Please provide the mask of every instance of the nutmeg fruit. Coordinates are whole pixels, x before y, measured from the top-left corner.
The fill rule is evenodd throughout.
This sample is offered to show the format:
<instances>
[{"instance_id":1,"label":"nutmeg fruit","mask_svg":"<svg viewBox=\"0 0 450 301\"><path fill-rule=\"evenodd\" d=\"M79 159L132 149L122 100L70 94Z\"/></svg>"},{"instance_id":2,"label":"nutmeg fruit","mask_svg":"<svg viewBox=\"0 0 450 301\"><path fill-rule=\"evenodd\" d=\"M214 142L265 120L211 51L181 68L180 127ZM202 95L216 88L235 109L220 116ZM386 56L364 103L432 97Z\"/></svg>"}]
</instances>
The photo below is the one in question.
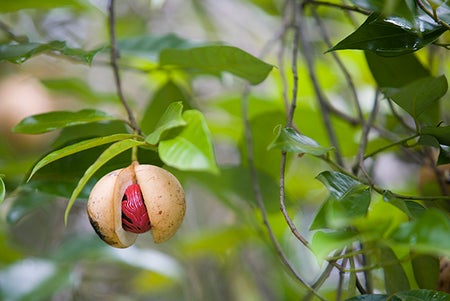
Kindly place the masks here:
<instances>
[{"instance_id":1,"label":"nutmeg fruit","mask_svg":"<svg viewBox=\"0 0 450 301\"><path fill-rule=\"evenodd\" d=\"M124 248L131 246L136 240L139 233L151 231L155 243L164 242L173 236L183 221L186 209L184 191L181 185L174 175L159 167L151 165L142 165L134 162L126 168L115 170L102 177L94 186L88 199L87 210L90 222L100 238L113 247Z\"/></svg>"}]
</instances>

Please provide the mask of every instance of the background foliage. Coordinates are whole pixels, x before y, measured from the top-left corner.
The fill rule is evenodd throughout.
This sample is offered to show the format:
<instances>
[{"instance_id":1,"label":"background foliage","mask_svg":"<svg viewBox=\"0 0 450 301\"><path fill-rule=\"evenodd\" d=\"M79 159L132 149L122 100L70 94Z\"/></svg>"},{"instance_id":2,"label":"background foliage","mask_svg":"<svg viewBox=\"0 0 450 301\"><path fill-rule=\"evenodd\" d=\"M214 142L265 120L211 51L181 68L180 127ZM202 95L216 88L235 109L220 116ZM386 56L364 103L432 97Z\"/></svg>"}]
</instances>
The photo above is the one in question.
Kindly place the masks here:
<instances>
[{"instance_id":1,"label":"background foliage","mask_svg":"<svg viewBox=\"0 0 450 301\"><path fill-rule=\"evenodd\" d=\"M448 91L448 38L450 7L447 1L384 1L364 0L342 1L255 1L125 1L115 2L74 0L58 1L20 1L0 3L0 210L0 300L450 300L449 294L436 291L439 274L439 258L450 255L449 185L450 141ZM152 244L150 235L141 235L134 247L119 251L104 244L90 228L85 211L87 197L96 180L107 172L130 164L134 147L140 162L160 165L177 175L186 190L188 209L185 221L173 239L161 245Z\"/></svg>"}]
</instances>

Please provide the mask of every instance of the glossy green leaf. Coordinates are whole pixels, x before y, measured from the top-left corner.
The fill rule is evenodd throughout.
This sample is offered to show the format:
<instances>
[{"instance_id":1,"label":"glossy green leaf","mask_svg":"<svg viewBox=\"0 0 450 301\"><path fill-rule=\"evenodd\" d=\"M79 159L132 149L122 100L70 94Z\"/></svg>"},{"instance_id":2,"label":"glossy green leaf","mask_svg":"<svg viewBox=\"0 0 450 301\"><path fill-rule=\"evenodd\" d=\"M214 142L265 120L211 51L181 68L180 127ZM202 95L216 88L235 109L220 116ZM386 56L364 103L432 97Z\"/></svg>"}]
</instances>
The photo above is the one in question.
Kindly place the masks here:
<instances>
[{"instance_id":1,"label":"glossy green leaf","mask_svg":"<svg viewBox=\"0 0 450 301\"><path fill-rule=\"evenodd\" d=\"M146 142L130 139L125 139L127 140L122 140L113 144L105 150L89 168L85 172L82 178L80 179L69 200L66 208L64 217L65 223L67 223L68 215L72 207L78 196L84 187L97 170L107 162L116 156L125 151L133 147L136 147L145 143Z\"/></svg>"},{"instance_id":2,"label":"glossy green leaf","mask_svg":"<svg viewBox=\"0 0 450 301\"><path fill-rule=\"evenodd\" d=\"M369 187L342 173L336 172L324 171L316 177L328 188L330 195L317 213L310 227L311 230L326 228L334 228L336 229L348 226L350 225L353 219L364 216L366 215L371 199Z\"/></svg>"},{"instance_id":3,"label":"glossy green leaf","mask_svg":"<svg viewBox=\"0 0 450 301\"><path fill-rule=\"evenodd\" d=\"M450 294L443 292L432 290L420 289L422 290L413 290L409 291L399 292L394 295L397 299L395 300L404 301L450 301Z\"/></svg>"},{"instance_id":4,"label":"glossy green leaf","mask_svg":"<svg viewBox=\"0 0 450 301\"><path fill-rule=\"evenodd\" d=\"M301 153L312 154L310 155L320 156L325 154L333 148L326 148L319 145L316 141L309 137L298 133L295 129L291 128L283 128L279 125L276 130L277 131L276 136L267 149L272 149L277 148L287 152Z\"/></svg>"},{"instance_id":5,"label":"glossy green leaf","mask_svg":"<svg viewBox=\"0 0 450 301\"><path fill-rule=\"evenodd\" d=\"M206 46L188 49L166 49L161 52L159 59L160 65L164 67L169 66L186 69L218 76L223 72L228 72L234 75L249 81L252 84L260 84L268 75L273 67L250 54L238 48L230 46Z\"/></svg>"},{"instance_id":6,"label":"glossy green leaf","mask_svg":"<svg viewBox=\"0 0 450 301\"><path fill-rule=\"evenodd\" d=\"M440 265L439 262L439 258L435 256L430 255L418 254L413 257L411 261L416 282L421 289L435 289L438 282Z\"/></svg>"},{"instance_id":7,"label":"glossy green leaf","mask_svg":"<svg viewBox=\"0 0 450 301\"><path fill-rule=\"evenodd\" d=\"M183 106L181 102L175 102L171 103L158 122L154 131L145 138L145 141L150 144L156 145L160 140L162 138L163 134L170 130L179 127L187 125L182 116Z\"/></svg>"},{"instance_id":8,"label":"glossy green leaf","mask_svg":"<svg viewBox=\"0 0 450 301\"><path fill-rule=\"evenodd\" d=\"M117 118L98 110L88 109L84 109L76 112L66 111L56 111L34 115L25 118L13 128L13 131L17 133L32 134L39 134L71 126L103 121L116 120Z\"/></svg>"},{"instance_id":9,"label":"glossy green leaf","mask_svg":"<svg viewBox=\"0 0 450 301\"><path fill-rule=\"evenodd\" d=\"M146 58L152 61L157 60L159 53L165 49L186 49L196 47L201 45L201 43L190 41L179 36L173 33L170 33L165 35L160 36L146 35L133 37L119 40L118 45L120 51L122 55L136 56Z\"/></svg>"},{"instance_id":10,"label":"glossy green leaf","mask_svg":"<svg viewBox=\"0 0 450 301\"><path fill-rule=\"evenodd\" d=\"M194 110L188 110L183 113L183 118L187 124L177 136L171 139L161 141L159 145L159 152L161 160L168 165L183 170L188 170L207 171L215 173L218 172L213 149L212 138L203 115L201 112Z\"/></svg>"},{"instance_id":11,"label":"glossy green leaf","mask_svg":"<svg viewBox=\"0 0 450 301\"><path fill-rule=\"evenodd\" d=\"M385 289L387 293L392 294L401 291L410 289L409 281L405 272L402 266L397 257L391 248L387 246L380 246L379 249L380 256L378 264L383 268Z\"/></svg>"},{"instance_id":12,"label":"glossy green leaf","mask_svg":"<svg viewBox=\"0 0 450 301\"><path fill-rule=\"evenodd\" d=\"M372 13L367 19L358 29L333 47L329 51L348 49L357 49L370 51L382 56L395 56L402 55L416 51L433 42L446 30L442 26L437 26L432 29L425 32L417 33L413 32L395 24L394 22L388 21L377 13Z\"/></svg>"},{"instance_id":13,"label":"glossy green leaf","mask_svg":"<svg viewBox=\"0 0 450 301\"><path fill-rule=\"evenodd\" d=\"M74 0L49 0L45 1L25 0L18 1L3 1L0 7L0 12L4 13L8 12L12 12L24 9L49 9L65 7L82 8L80 1Z\"/></svg>"},{"instance_id":14,"label":"glossy green leaf","mask_svg":"<svg viewBox=\"0 0 450 301\"><path fill-rule=\"evenodd\" d=\"M398 89L394 88L388 88L384 89L385 95L389 97L402 108L409 113L412 117L416 119L428 109L434 105L436 101L443 96L444 96L448 88L447 80L444 75L439 77L427 77L416 80Z\"/></svg>"},{"instance_id":15,"label":"glossy green leaf","mask_svg":"<svg viewBox=\"0 0 450 301\"><path fill-rule=\"evenodd\" d=\"M421 253L438 254L443 254L450 255L450 240L448 239L450 231L450 222L449 217L437 209L431 208L426 211L417 219L401 225L392 235L394 241L408 245L411 248Z\"/></svg>"},{"instance_id":16,"label":"glossy green leaf","mask_svg":"<svg viewBox=\"0 0 450 301\"><path fill-rule=\"evenodd\" d=\"M7 61L19 64L24 62L34 56L42 53L49 52L56 52L79 60L88 64L91 64L94 57L98 52L102 50L101 48L90 51L86 51L81 49L71 48L67 47L65 41L53 41L46 43L36 43L30 42L31 43L10 44L0 44L0 61Z\"/></svg>"},{"instance_id":17,"label":"glossy green leaf","mask_svg":"<svg viewBox=\"0 0 450 301\"><path fill-rule=\"evenodd\" d=\"M370 295L362 295L353 297L345 300L346 301L385 301L390 300L390 297L388 295L380 294L374 294ZM393 300L391 301L395 301L397 300Z\"/></svg>"},{"instance_id":18,"label":"glossy green leaf","mask_svg":"<svg viewBox=\"0 0 450 301\"><path fill-rule=\"evenodd\" d=\"M358 233L354 231L350 230L344 230L340 231L326 232L321 231L317 231L314 235L311 242L311 248L318 259L320 261L324 260L328 256L335 250L339 250L344 248L349 245L353 242L358 239Z\"/></svg>"},{"instance_id":19,"label":"glossy green leaf","mask_svg":"<svg viewBox=\"0 0 450 301\"><path fill-rule=\"evenodd\" d=\"M5 185L1 174L0 176L0 204L4 201L6 193L6 190Z\"/></svg>"},{"instance_id":20,"label":"glossy green leaf","mask_svg":"<svg viewBox=\"0 0 450 301\"><path fill-rule=\"evenodd\" d=\"M439 149L440 149L438 158L437 163L437 165L450 164L450 146L445 145L441 145Z\"/></svg>"},{"instance_id":21,"label":"glossy green leaf","mask_svg":"<svg viewBox=\"0 0 450 301\"><path fill-rule=\"evenodd\" d=\"M55 161L70 155L92 148L102 145L122 140L129 139L137 138L137 136L132 134L116 134L110 136L95 138L79 142L62 148L54 151L50 153L36 163L31 172L28 178L28 182L36 172L43 167Z\"/></svg>"}]
</instances>

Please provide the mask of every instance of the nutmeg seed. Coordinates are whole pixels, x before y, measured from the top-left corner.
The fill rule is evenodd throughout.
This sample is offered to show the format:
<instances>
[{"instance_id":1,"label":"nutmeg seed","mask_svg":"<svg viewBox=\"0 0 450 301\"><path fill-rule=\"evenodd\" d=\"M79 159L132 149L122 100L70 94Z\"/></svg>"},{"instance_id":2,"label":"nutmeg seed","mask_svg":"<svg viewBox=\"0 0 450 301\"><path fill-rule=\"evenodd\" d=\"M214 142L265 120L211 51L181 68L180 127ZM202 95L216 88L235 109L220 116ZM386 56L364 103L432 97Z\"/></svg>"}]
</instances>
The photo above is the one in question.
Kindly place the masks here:
<instances>
[{"instance_id":1,"label":"nutmeg seed","mask_svg":"<svg viewBox=\"0 0 450 301\"><path fill-rule=\"evenodd\" d=\"M121 205L122 207L122 225L125 230L131 232L141 234L139 233L144 233L150 230L151 225L147 211L145 206L140 188L138 184L133 184L128 186L124 194Z\"/></svg>"},{"instance_id":2,"label":"nutmeg seed","mask_svg":"<svg viewBox=\"0 0 450 301\"><path fill-rule=\"evenodd\" d=\"M129 167L113 171L100 179L93 188L89 197L87 209L90 221L96 232L102 239L113 247L126 248L134 243L137 237L137 233L143 233L150 230L156 244L167 240L174 235L183 220L186 208L183 188L177 179L169 172L159 167L151 165L141 165L134 161Z\"/></svg>"}]
</instances>

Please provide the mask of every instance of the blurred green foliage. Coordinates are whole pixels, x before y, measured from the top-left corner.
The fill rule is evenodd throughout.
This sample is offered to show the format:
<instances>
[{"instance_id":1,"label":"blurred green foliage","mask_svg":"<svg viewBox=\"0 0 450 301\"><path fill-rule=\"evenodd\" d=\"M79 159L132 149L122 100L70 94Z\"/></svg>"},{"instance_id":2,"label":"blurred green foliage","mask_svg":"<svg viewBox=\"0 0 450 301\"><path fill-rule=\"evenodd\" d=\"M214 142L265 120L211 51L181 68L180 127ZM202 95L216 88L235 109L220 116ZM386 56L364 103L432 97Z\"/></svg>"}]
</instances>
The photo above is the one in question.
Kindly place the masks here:
<instances>
[{"instance_id":1,"label":"blurred green foliage","mask_svg":"<svg viewBox=\"0 0 450 301\"><path fill-rule=\"evenodd\" d=\"M448 166L450 162L448 86L448 26L450 6L445 2L434 11L427 1L421 9L415 1L353 0L351 5L338 1L124 1L116 3L117 59L126 100L137 120L138 132L119 99L110 64L109 16L104 3L81 1L20 1L0 4L0 300L407 300L450 300L449 295L435 291L439 272L438 257L450 255ZM106 172L129 165L135 155L141 162L165 167L177 176L186 190L188 211L182 227L169 242L155 246L149 234L141 235L135 245L123 251L106 246L89 226L84 204L94 183ZM24 89L30 78L33 82L31 91Z\"/></svg>"}]
</instances>

